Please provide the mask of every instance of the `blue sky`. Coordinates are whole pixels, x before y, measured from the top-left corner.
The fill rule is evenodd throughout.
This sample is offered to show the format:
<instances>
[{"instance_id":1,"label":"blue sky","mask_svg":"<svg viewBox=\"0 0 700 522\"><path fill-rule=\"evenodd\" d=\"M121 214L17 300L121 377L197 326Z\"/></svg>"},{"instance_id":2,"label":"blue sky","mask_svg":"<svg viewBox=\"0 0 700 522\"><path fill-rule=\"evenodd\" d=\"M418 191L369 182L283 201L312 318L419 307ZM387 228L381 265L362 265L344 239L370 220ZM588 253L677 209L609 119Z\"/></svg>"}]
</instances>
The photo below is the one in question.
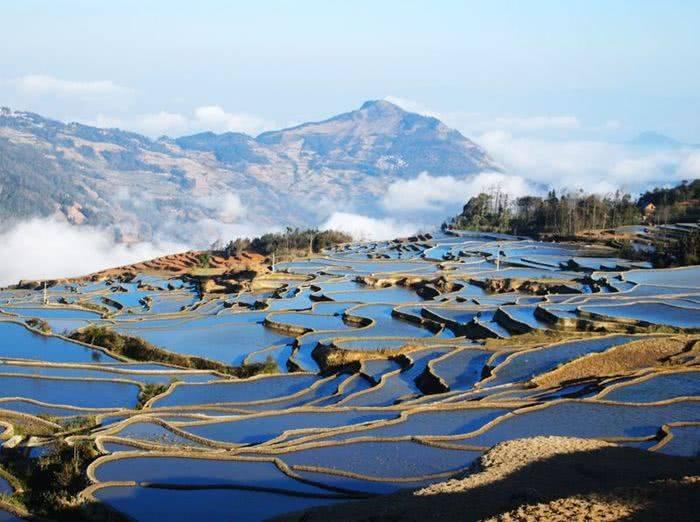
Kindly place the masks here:
<instances>
[{"instance_id":1,"label":"blue sky","mask_svg":"<svg viewBox=\"0 0 700 522\"><path fill-rule=\"evenodd\" d=\"M586 1L382 2L288 1L244 2L206 1L25 1L1 3L0 14L3 35L0 52L0 104L37 111L58 118L129 127L151 134L195 131L208 124L216 130L236 129L253 133L350 110L368 99L392 97L411 107L443 116L447 122L472 135L502 127L510 133L543 136L549 139L595 139L621 142L646 129L662 132L688 143L700 143L700 3L692 1Z\"/></svg>"},{"instance_id":2,"label":"blue sky","mask_svg":"<svg viewBox=\"0 0 700 522\"><path fill-rule=\"evenodd\" d=\"M263 1L167 0L0 0L0 104L64 120L132 130L152 136L178 136L206 130L257 133L353 110L369 99L388 99L410 110L435 116L479 143L503 168L503 173L486 172L457 179L435 171L392 183L387 189L384 216L363 216L341 207L320 226L344 226L389 238L422 228L422 208L436 208L442 217L454 214L468 197L496 184L514 196L543 191L548 187L606 193L620 189L634 193L700 176L700 146L700 112L700 4L697 0L513 1L267 0ZM106 231L80 229L52 221L26 223L0 238L18 264L14 277L59 277L85 262L84 272L172 251L173 246L141 245L137 252L112 244ZM678 147L643 148L626 143L642 131L662 132L686 144ZM25 239L31 235L42 248L59 240L50 275L45 257L28 252ZM97 253L91 258L74 259L74 252Z\"/></svg>"}]
</instances>

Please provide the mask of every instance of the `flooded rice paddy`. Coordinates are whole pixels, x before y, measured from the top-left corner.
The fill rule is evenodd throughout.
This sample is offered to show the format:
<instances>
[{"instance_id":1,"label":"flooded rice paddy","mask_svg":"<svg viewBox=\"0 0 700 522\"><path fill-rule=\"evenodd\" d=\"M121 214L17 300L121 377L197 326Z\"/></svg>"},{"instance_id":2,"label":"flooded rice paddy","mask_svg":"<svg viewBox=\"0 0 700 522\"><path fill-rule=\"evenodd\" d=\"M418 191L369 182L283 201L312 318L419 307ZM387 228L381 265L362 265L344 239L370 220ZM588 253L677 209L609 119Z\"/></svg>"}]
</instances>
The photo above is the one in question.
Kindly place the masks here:
<instances>
[{"instance_id":1,"label":"flooded rice paddy","mask_svg":"<svg viewBox=\"0 0 700 522\"><path fill-rule=\"evenodd\" d=\"M619 258L612 251L575 244L540 243L502 235L464 234L342 246L317 258L279 263L276 267L277 290L252 293L201 295L195 280L142 273L130 279L61 284L39 291L5 289L0 294L0 414L20 414L57 427L86 416L98 423L88 435L103 454L87 470L93 485L82 493L136 519L167 519L256 520L317 506L425 486L465 472L490 446L505 440L538 435L564 435L607 440L672 455L698 455L700 445L700 273L697 268L658 270ZM93 324L143 339L165 350L230 365L265 363L273 374L238 380L224 373L133 361L97 347L69 340L67 333ZM52 332L41 333L26 322L33 318L45 320ZM0 493L9 486L0 480Z\"/></svg>"}]
</instances>

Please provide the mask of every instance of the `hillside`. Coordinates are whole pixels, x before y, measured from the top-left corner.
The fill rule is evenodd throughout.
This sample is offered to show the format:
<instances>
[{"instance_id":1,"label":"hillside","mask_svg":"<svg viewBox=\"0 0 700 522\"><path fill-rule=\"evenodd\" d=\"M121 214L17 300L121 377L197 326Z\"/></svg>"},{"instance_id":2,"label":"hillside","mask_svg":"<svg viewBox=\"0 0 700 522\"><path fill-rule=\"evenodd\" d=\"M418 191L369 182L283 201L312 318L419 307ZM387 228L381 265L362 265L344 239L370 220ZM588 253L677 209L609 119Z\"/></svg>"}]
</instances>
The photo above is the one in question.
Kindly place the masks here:
<instances>
[{"instance_id":1,"label":"hillside","mask_svg":"<svg viewBox=\"0 0 700 522\"><path fill-rule=\"evenodd\" d=\"M156 140L117 129L101 129L75 123L66 124L31 113L0 109L0 218L9 222L37 216L55 216L73 223L114 227L117 240L148 239L156 235L173 239L190 240L199 223L209 220L233 224L249 217L259 225L282 223L296 225L318 224L340 200L350 208L370 214L377 212L376 202L393 180L410 178L425 170L437 175L465 176L482 170L498 168L483 149L436 119L410 113L386 101L369 101L359 109L327 119L253 137L239 133L204 133L172 139L166 137Z\"/></svg>"}]
</instances>

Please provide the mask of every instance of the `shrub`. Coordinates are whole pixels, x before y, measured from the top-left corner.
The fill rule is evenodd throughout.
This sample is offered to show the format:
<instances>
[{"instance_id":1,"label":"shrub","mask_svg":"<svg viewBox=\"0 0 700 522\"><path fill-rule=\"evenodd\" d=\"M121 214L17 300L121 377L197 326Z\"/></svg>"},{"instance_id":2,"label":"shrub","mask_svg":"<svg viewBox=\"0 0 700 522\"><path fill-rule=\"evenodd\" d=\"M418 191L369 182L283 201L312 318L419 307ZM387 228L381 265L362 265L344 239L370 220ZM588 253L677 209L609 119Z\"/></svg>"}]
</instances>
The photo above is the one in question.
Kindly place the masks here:
<instances>
[{"instance_id":1,"label":"shrub","mask_svg":"<svg viewBox=\"0 0 700 522\"><path fill-rule=\"evenodd\" d=\"M151 383L147 383L141 390L138 399L138 403L137 408L142 409L148 401L154 397L163 393L167 390L169 386L165 384Z\"/></svg>"},{"instance_id":2,"label":"shrub","mask_svg":"<svg viewBox=\"0 0 700 522\"><path fill-rule=\"evenodd\" d=\"M27 325L46 334L51 333L52 330L49 324L44 320L40 318L30 318L25 321Z\"/></svg>"},{"instance_id":3,"label":"shrub","mask_svg":"<svg viewBox=\"0 0 700 522\"><path fill-rule=\"evenodd\" d=\"M199 254L198 259L200 268L209 268L210 266L211 261L211 257L210 253L206 252L204 252Z\"/></svg>"}]
</instances>

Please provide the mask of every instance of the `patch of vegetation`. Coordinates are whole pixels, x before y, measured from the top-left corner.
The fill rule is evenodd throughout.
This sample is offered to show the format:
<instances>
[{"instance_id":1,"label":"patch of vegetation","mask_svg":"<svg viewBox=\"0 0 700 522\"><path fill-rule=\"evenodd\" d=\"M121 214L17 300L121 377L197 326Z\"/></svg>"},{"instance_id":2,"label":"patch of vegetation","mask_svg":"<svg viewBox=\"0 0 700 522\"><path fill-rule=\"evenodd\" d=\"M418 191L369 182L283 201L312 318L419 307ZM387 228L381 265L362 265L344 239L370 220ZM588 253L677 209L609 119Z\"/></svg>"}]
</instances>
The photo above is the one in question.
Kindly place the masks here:
<instances>
[{"instance_id":1,"label":"patch of vegetation","mask_svg":"<svg viewBox=\"0 0 700 522\"><path fill-rule=\"evenodd\" d=\"M47 454L34 459L24 457L20 454L10 454L4 464L22 485L22 492L12 497L14 506L25 508L33 514L59 521L108 520L119 521L124 519L120 514L111 511L105 506L92 504L86 507L78 498L78 493L91 484L86 474L86 467L98 457L99 453L93 441L82 440L70 445L59 439Z\"/></svg>"},{"instance_id":2,"label":"patch of vegetation","mask_svg":"<svg viewBox=\"0 0 700 522\"><path fill-rule=\"evenodd\" d=\"M13 424L13 432L15 435L28 436L34 436L45 437L53 435L56 431L56 427L52 426L48 426L42 422L38 422L30 417L24 417L15 413L15 415L8 413L3 415L3 419ZM46 418L42 415L35 416L40 419L55 423L56 422L55 418L51 419Z\"/></svg>"},{"instance_id":3,"label":"patch of vegetation","mask_svg":"<svg viewBox=\"0 0 700 522\"><path fill-rule=\"evenodd\" d=\"M278 372L278 366L273 356L268 355L263 362L257 363L259 369L259 373L266 374L273 374ZM249 365L243 365L246 366L251 366Z\"/></svg>"},{"instance_id":4,"label":"patch of vegetation","mask_svg":"<svg viewBox=\"0 0 700 522\"><path fill-rule=\"evenodd\" d=\"M546 197L526 196L511 200L508 195L496 188L487 193L482 193L469 199L461 213L443 224L443 229L448 228L479 230L536 236L543 234L551 234L559 236L574 236L580 231L615 227L641 223L643 213L628 193L623 195L618 192L611 196L586 195L582 192L557 194L553 189Z\"/></svg>"},{"instance_id":5,"label":"patch of vegetation","mask_svg":"<svg viewBox=\"0 0 700 522\"><path fill-rule=\"evenodd\" d=\"M26 324L32 328L40 331L45 334L49 334L52 330L48 322L40 318L30 318L26 320Z\"/></svg>"},{"instance_id":6,"label":"patch of vegetation","mask_svg":"<svg viewBox=\"0 0 700 522\"><path fill-rule=\"evenodd\" d=\"M357 351L319 344L314 349L311 355L324 372L333 372L345 369L350 369L358 372L362 361L378 359L393 358L414 350L419 347L409 344L395 348L389 348L383 347L370 350L365 350Z\"/></svg>"},{"instance_id":7,"label":"patch of vegetation","mask_svg":"<svg viewBox=\"0 0 700 522\"><path fill-rule=\"evenodd\" d=\"M469 199L461 213L443 224L443 228L471 229L537 236L544 234L563 236L574 236L580 231L612 228L641 223L647 212L646 219L658 224L700 220L700 180L693 180L672 188L657 188L644 194L634 201L631 195L618 192L612 195L602 196L580 192L557 194L553 189L546 197L526 196L512 200L497 187ZM649 204L654 208L649 210Z\"/></svg>"},{"instance_id":8,"label":"patch of vegetation","mask_svg":"<svg viewBox=\"0 0 700 522\"><path fill-rule=\"evenodd\" d=\"M247 250L267 256L274 254L278 255L299 252L318 253L325 249L335 245L352 241L352 237L344 232L329 230L320 231L316 229L301 230L296 228L287 227L284 233L269 233L259 237L251 238L239 238L230 242L218 251L225 257L239 256Z\"/></svg>"},{"instance_id":9,"label":"patch of vegetation","mask_svg":"<svg viewBox=\"0 0 700 522\"><path fill-rule=\"evenodd\" d=\"M163 393L169 388L169 385L164 384L152 383L146 383L139 393L137 408L142 409L148 401L154 397Z\"/></svg>"},{"instance_id":10,"label":"patch of vegetation","mask_svg":"<svg viewBox=\"0 0 700 522\"><path fill-rule=\"evenodd\" d=\"M229 366L219 362L201 358L174 353L153 345L142 339L137 337L120 334L105 326L91 325L85 328L71 333L70 338L79 341L104 348L115 354L123 356L136 361L161 362L187 368L216 371L229 375L244 378L264 373L276 373L278 369L274 360L260 363L247 364L239 366Z\"/></svg>"},{"instance_id":11,"label":"patch of vegetation","mask_svg":"<svg viewBox=\"0 0 700 522\"><path fill-rule=\"evenodd\" d=\"M638 261L647 261L657 268L665 268L700 264L700 231L693 231L674 239L662 241L657 239L652 241L651 248L647 250L643 250L635 249L632 243L628 241L624 241L619 251L619 256L628 259Z\"/></svg>"},{"instance_id":12,"label":"patch of vegetation","mask_svg":"<svg viewBox=\"0 0 700 522\"><path fill-rule=\"evenodd\" d=\"M5 505L15 509L21 512L25 512L27 511L26 507L21 500L17 496L4 493L0 493L0 505L4 504Z\"/></svg>"},{"instance_id":13,"label":"patch of vegetation","mask_svg":"<svg viewBox=\"0 0 700 522\"><path fill-rule=\"evenodd\" d=\"M98 304L86 301L82 301L78 303L80 307L90 310L98 312L102 314L108 314L111 312L110 309L105 306Z\"/></svg>"},{"instance_id":14,"label":"patch of vegetation","mask_svg":"<svg viewBox=\"0 0 700 522\"><path fill-rule=\"evenodd\" d=\"M210 267L211 261L211 254L208 252L203 252L198 255L198 259L199 267L205 269Z\"/></svg>"},{"instance_id":15,"label":"patch of vegetation","mask_svg":"<svg viewBox=\"0 0 700 522\"><path fill-rule=\"evenodd\" d=\"M685 181L680 185L670 188L655 188L651 191L646 192L638 199L638 207L643 208L652 203L656 207L655 214L657 223L665 223L689 221L696 221L700 220L700 179L696 179L690 182Z\"/></svg>"},{"instance_id":16,"label":"patch of vegetation","mask_svg":"<svg viewBox=\"0 0 700 522\"><path fill-rule=\"evenodd\" d=\"M53 420L58 423L63 427L65 431L74 432L78 432L87 431L97 426L96 416L77 416L64 419Z\"/></svg>"},{"instance_id":17,"label":"patch of vegetation","mask_svg":"<svg viewBox=\"0 0 700 522\"><path fill-rule=\"evenodd\" d=\"M512 200L497 187L469 199L463 208L462 212L442 225L443 229L465 229L526 235L548 239L575 239L578 233L593 230L611 230L619 226L639 224L643 222L660 224L673 222L696 221L700 218L700 179L667 189L657 188L644 194L634 201L630 194L617 193L608 196L588 195L582 192L557 194L553 189L546 197L526 196ZM636 250L630 241L616 242L612 246L619 247L620 256L629 260L649 261L656 267L686 266L700 263L700 232L690 232L683 237L658 239L652 242L652 248L645 250Z\"/></svg>"}]
</instances>

